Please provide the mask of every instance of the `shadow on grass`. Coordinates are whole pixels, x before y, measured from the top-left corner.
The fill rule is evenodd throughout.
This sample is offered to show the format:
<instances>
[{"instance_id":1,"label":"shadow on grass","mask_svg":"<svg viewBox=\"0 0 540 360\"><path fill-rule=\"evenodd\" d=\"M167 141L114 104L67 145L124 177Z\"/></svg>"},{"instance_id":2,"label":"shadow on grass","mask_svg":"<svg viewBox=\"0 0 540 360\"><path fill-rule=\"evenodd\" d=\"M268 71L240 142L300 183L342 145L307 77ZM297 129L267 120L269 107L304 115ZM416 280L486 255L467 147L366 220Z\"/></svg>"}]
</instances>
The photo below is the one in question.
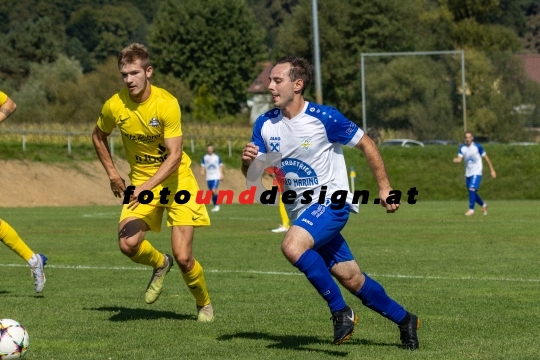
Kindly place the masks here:
<instances>
[{"instance_id":1,"label":"shadow on grass","mask_svg":"<svg viewBox=\"0 0 540 360\"><path fill-rule=\"evenodd\" d=\"M197 318L193 315L189 315L179 314L169 311L163 311L144 309L135 309L123 307L111 306L106 307L92 308L87 308L84 310L89 310L111 312L118 312L117 314L113 315L109 318L109 321L119 322L135 320L145 320L166 319L189 320L193 320Z\"/></svg>"},{"instance_id":2,"label":"shadow on grass","mask_svg":"<svg viewBox=\"0 0 540 360\"><path fill-rule=\"evenodd\" d=\"M4 297L23 298L23 297L36 298L40 299L41 298L45 298L45 297L42 293L38 294L26 295L13 293L9 291L4 290L0 290L0 297Z\"/></svg>"},{"instance_id":3,"label":"shadow on grass","mask_svg":"<svg viewBox=\"0 0 540 360\"><path fill-rule=\"evenodd\" d=\"M344 357L349 355L349 351L343 351L319 349L306 346L313 344L321 344L328 345L332 344L330 341L321 339L313 336L275 335L258 332L239 332L239 333L228 335L222 335L217 340L225 341L237 338L259 340L273 341L274 343L267 346L268 348L277 349L283 349L316 352L324 353L333 356L339 356ZM387 346L399 346L395 344L381 343L377 343L362 339L350 339L339 347L344 350L344 346L357 344L364 345Z\"/></svg>"}]
</instances>

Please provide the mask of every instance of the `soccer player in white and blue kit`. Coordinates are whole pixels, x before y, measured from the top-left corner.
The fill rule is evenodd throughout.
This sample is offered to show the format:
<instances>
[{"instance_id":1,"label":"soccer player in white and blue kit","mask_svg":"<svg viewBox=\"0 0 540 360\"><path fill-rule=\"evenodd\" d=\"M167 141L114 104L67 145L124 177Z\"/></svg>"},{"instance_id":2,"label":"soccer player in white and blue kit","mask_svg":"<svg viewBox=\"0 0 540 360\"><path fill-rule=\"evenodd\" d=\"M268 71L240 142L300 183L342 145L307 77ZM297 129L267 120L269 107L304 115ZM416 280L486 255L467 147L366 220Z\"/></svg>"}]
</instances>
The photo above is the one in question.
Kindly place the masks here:
<instances>
[{"instance_id":1,"label":"soccer player in white and blue kit","mask_svg":"<svg viewBox=\"0 0 540 360\"><path fill-rule=\"evenodd\" d=\"M465 132L465 143L460 146L457 157L453 159L453 163L458 163L465 159L465 170L466 184L469 195L469 208L465 215L468 216L474 215L474 207L477 202L482 208L483 215L487 215L487 205L481 198L478 193L478 190L482 179L483 169L482 158L485 159L489 167L492 178L496 178L496 173L489 158L481 145L474 142L474 135L470 132Z\"/></svg>"},{"instance_id":2,"label":"soccer player in white and blue kit","mask_svg":"<svg viewBox=\"0 0 540 360\"><path fill-rule=\"evenodd\" d=\"M213 192L212 200L215 207L210 211L215 212L220 210L219 204L217 204L219 183L223 178L222 166L223 166L220 156L214 153L214 149L211 144L207 146L207 154L204 155L201 162L201 175L206 175L207 184L209 189Z\"/></svg>"},{"instance_id":3,"label":"soccer player in white and blue kit","mask_svg":"<svg viewBox=\"0 0 540 360\"><path fill-rule=\"evenodd\" d=\"M385 201L392 190L383 161L375 144L357 125L347 119L334 108L305 101L303 93L311 81L311 68L307 60L297 57L283 57L271 70L269 88L276 108L260 116L255 123L251 142L245 146L242 155L242 169L245 175L256 157L266 153L282 153L281 167L284 177L285 190L282 197L293 225L286 234L282 244L282 252L289 261L305 275L329 306L334 326L334 344L339 345L350 337L358 320L358 314L347 305L333 276L365 305L398 325L403 349L416 350L419 346L417 335L419 319L388 296L380 284L361 271L341 233L351 212L358 213L358 205L352 205L352 195L349 191L347 171L343 155L343 145L356 148L362 151L377 181L381 203L391 214L399 208L399 204L390 204ZM348 200L340 205L331 203L332 194L339 191ZM297 198L289 197L293 192L298 194Z\"/></svg>"}]
</instances>

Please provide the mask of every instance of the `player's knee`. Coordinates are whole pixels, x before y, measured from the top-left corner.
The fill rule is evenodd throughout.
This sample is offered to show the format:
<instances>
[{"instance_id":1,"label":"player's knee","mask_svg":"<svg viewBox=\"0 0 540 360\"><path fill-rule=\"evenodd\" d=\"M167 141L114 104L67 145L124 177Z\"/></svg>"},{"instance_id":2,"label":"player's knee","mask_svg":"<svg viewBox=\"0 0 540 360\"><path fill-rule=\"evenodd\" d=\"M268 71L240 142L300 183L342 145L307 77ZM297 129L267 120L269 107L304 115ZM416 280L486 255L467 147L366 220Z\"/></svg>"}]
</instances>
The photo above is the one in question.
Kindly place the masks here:
<instances>
[{"instance_id":1,"label":"player's knee","mask_svg":"<svg viewBox=\"0 0 540 360\"><path fill-rule=\"evenodd\" d=\"M119 247L121 252L125 255L129 257L132 257L136 255L138 251L139 247L140 246L135 246L131 245L124 239L119 239Z\"/></svg>"},{"instance_id":2,"label":"player's knee","mask_svg":"<svg viewBox=\"0 0 540 360\"><path fill-rule=\"evenodd\" d=\"M182 272L186 272L190 271L194 264L194 260L192 254L188 254L173 252L173 254L178 265L182 271Z\"/></svg>"},{"instance_id":3,"label":"player's knee","mask_svg":"<svg viewBox=\"0 0 540 360\"><path fill-rule=\"evenodd\" d=\"M299 249L297 245L292 241L283 240L281 248L283 254L292 264L296 263L305 250Z\"/></svg>"}]
</instances>

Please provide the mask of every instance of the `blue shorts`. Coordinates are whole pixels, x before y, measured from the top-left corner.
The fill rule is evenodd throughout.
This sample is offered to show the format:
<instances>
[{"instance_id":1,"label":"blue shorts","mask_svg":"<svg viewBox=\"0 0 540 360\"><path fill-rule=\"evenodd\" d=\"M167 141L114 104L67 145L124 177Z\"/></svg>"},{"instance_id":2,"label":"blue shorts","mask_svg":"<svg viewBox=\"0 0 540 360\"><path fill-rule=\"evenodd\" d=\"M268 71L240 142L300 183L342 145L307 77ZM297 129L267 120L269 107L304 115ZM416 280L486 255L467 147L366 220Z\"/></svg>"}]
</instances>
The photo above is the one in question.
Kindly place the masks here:
<instances>
[{"instance_id":1,"label":"blue shorts","mask_svg":"<svg viewBox=\"0 0 540 360\"><path fill-rule=\"evenodd\" d=\"M217 189L219 185L219 180L207 180L208 189L213 190Z\"/></svg>"},{"instance_id":2,"label":"blue shorts","mask_svg":"<svg viewBox=\"0 0 540 360\"><path fill-rule=\"evenodd\" d=\"M475 191L479 189L482 178L482 176L480 175L473 175L475 176L466 177L466 183L467 189Z\"/></svg>"},{"instance_id":3,"label":"blue shorts","mask_svg":"<svg viewBox=\"0 0 540 360\"><path fill-rule=\"evenodd\" d=\"M343 209L335 210L328 206L320 204L313 204L307 209L292 224L301 227L310 233L315 242L313 250L317 251L324 260L328 270L336 263L355 260L345 240L340 232L344 227L348 219L350 205L346 204Z\"/></svg>"}]
</instances>

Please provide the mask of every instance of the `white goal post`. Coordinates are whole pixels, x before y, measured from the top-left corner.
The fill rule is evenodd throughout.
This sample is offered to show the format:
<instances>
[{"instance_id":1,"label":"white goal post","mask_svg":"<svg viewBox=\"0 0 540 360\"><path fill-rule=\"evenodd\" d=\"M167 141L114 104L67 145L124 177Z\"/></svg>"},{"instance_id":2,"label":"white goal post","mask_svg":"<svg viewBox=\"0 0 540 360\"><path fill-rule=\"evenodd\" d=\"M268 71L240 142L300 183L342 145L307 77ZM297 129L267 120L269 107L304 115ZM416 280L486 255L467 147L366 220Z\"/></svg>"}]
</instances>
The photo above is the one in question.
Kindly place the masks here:
<instances>
[{"instance_id":1,"label":"white goal post","mask_svg":"<svg viewBox=\"0 0 540 360\"><path fill-rule=\"evenodd\" d=\"M466 115L466 98L465 75L465 63L464 50L457 50L453 51L449 50L447 51L436 51L414 52L397 52L375 53L361 53L361 80L362 102L362 110L363 130L367 131L366 105L365 96L365 57L373 57L396 56L410 56L433 55L452 55L461 54L461 75L462 84L461 88L462 92L463 122L464 132L467 132Z\"/></svg>"}]
</instances>

